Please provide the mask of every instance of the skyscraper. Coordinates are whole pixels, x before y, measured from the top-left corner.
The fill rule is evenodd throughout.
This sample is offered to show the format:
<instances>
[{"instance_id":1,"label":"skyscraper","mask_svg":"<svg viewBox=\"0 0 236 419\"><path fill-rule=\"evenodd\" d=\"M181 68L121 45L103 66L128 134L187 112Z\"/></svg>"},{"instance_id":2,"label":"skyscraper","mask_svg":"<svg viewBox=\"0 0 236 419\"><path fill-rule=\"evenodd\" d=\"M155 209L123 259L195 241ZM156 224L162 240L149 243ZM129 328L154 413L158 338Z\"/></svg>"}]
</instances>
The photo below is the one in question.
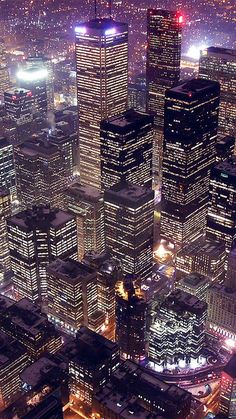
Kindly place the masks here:
<instances>
[{"instance_id":1,"label":"skyscraper","mask_svg":"<svg viewBox=\"0 0 236 419\"><path fill-rule=\"evenodd\" d=\"M65 199L65 208L76 216L78 243L78 257L81 261L87 252L92 250L98 252L102 252L105 246L104 227L104 202L102 194L99 190L91 186L83 186L76 181L68 186L64 193Z\"/></svg>"},{"instance_id":2,"label":"skyscraper","mask_svg":"<svg viewBox=\"0 0 236 419\"><path fill-rule=\"evenodd\" d=\"M153 116L133 110L129 110L121 114L110 118L101 122L101 174L102 190L108 189L115 184L123 181L150 187L152 186L152 159L153 137Z\"/></svg>"},{"instance_id":3,"label":"skyscraper","mask_svg":"<svg viewBox=\"0 0 236 419\"><path fill-rule=\"evenodd\" d=\"M70 169L72 174L73 169L72 162L71 149L64 148L64 144L59 142L50 141L50 137L32 137L31 139L15 147L15 162L17 177L17 190L18 198L22 207L32 207L32 205L49 204L53 207L63 207L63 191L67 183L67 179ZM68 171L68 165L71 161L71 164ZM70 153L66 154L67 150Z\"/></svg>"},{"instance_id":4,"label":"skyscraper","mask_svg":"<svg viewBox=\"0 0 236 419\"><path fill-rule=\"evenodd\" d=\"M77 93L79 115L79 144L80 178L82 184L94 186L100 189L101 185L100 148L100 123L102 119L121 113L126 109L128 90L128 25L104 18L105 19L95 19L88 22L77 25L75 29L76 39Z\"/></svg>"},{"instance_id":5,"label":"skyscraper","mask_svg":"<svg viewBox=\"0 0 236 419\"><path fill-rule=\"evenodd\" d=\"M201 52L199 67L199 77L205 79L218 81L220 84L220 100L219 123L219 131L222 133L227 133L235 136L236 132L236 70L235 72L236 64L236 50L217 47L209 47Z\"/></svg>"},{"instance_id":6,"label":"skyscraper","mask_svg":"<svg viewBox=\"0 0 236 419\"><path fill-rule=\"evenodd\" d=\"M9 272L11 267L10 262L10 256L8 243L7 230L7 225L6 220L11 214L11 204L10 195L8 191L3 189L0 189L0 284L4 277L5 273Z\"/></svg>"},{"instance_id":7,"label":"skyscraper","mask_svg":"<svg viewBox=\"0 0 236 419\"><path fill-rule=\"evenodd\" d=\"M140 287L134 283L136 278L131 275L127 275L122 281L118 281L116 285L116 340L120 348L120 353L122 358L140 361L145 359L146 351L146 327L147 305L143 297Z\"/></svg>"},{"instance_id":8,"label":"skyscraper","mask_svg":"<svg viewBox=\"0 0 236 419\"><path fill-rule=\"evenodd\" d=\"M177 364L181 360L188 363L198 359L202 353L205 343L205 325L207 313L207 304L196 297L179 289L172 292L163 302L152 320L149 333L149 360L155 365Z\"/></svg>"},{"instance_id":9,"label":"skyscraper","mask_svg":"<svg viewBox=\"0 0 236 419\"><path fill-rule=\"evenodd\" d=\"M233 354L231 358L223 369L221 376L220 389L219 408L219 412L227 416L224 417L235 418L236 404L235 398L236 386L236 354Z\"/></svg>"},{"instance_id":10,"label":"skyscraper","mask_svg":"<svg viewBox=\"0 0 236 419\"><path fill-rule=\"evenodd\" d=\"M142 279L149 277L152 272L152 255L153 233L153 194L152 190L136 185L119 183L108 190L104 192L105 216L105 228L106 246L121 263L125 273L135 274Z\"/></svg>"},{"instance_id":11,"label":"skyscraper","mask_svg":"<svg viewBox=\"0 0 236 419\"><path fill-rule=\"evenodd\" d=\"M16 293L19 298L26 297L34 301L40 298L45 298L47 286L46 275L46 266L53 260L59 257L72 257L76 259L77 255L77 244L76 221L73 215L57 209L51 209L47 207L33 207L33 209L23 211L11 217L7 220L8 228L8 236L12 268L14 275L13 281Z\"/></svg>"},{"instance_id":12,"label":"skyscraper","mask_svg":"<svg viewBox=\"0 0 236 419\"><path fill-rule=\"evenodd\" d=\"M11 197L12 200L16 198L16 176L14 160L13 151L13 147L11 143L5 138L0 137L0 183L1 187L10 191Z\"/></svg>"},{"instance_id":13,"label":"skyscraper","mask_svg":"<svg viewBox=\"0 0 236 419\"><path fill-rule=\"evenodd\" d=\"M22 88L27 89L31 91L33 96L33 114L37 113L46 114L48 110L47 97L47 86L46 88L47 70L39 66L35 66L27 69L22 69L17 73L17 77L18 83L20 89Z\"/></svg>"},{"instance_id":14,"label":"skyscraper","mask_svg":"<svg viewBox=\"0 0 236 419\"><path fill-rule=\"evenodd\" d=\"M153 167L154 179L161 174L163 139L165 91L178 83L180 75L181 44L183 17L178 12L158 9L149 9L147 13L147 62L146 66L147 88L147 110L155 115L154 121L155 125L153 155Z\"/></svg>"},{"instance_id":15,"label":"skyscraper","mask_svg":"<svg viewBox=\"0 0 236 419\"><path fill-rule=\"evenodd\" d=\"M30 90L21 88L15 88L5 91L4 96L4 100L6 115L13 121L18 125L22 125L26 123L31 122L33 118L33 101L34 101L32 93Z\"/></svg>"},{"instance_id":16,"label":"skyscraper","mask_svg":"<svg viewBox=\"0 0 236 419\"><path fill-rule=\"evenodd\" d=\"M33 67L37 67L41 70L43 70L43 73L46 74L46 80L47 102L47 107L48 111L53 111L54 107L54 80L53 63L51 59L47 57L41 56L37 55L39 56L32 56L28 57L25 61L25 65L27 69L29 69Z\"/></svg>"},{"instance_id":17,"label":"skyscraper","mask_svg":"<svg viewBox=\"0 0 236 419\"><path fill-rule=\"evenodd\" d=\"M166 92L165 111L164 144L162 197L161 228L161 236L167 239L181 247L191 242L202 235L205 231L208 202L210 170L215 160L215 145L217 133L219 98L219 84L215 82L197 79L193 79L171 89Z\"/></svg>"},{"instance_id":18,"label":"skyscraper","mask_svg":"<svg viewBox=\"0 0 236 419\"><path fill-rule=\"evenodd\" d=\"M95 270L83 263L68 258L64 260L58 259L49 264L47 268L47 279L48 285L47 289L48 303L48 315L49 319L70 333L75 334L82 325L90 327L90 329L94 329L94 320L98 318L98 328L95 324L95 331L100 331L105 317L98 309L97 274Z\"/></svg>"},{"instance_id":19,"label":"skyscraper","mask_svg":"<svg viewBox=\"0 0 236 419\"><path fill-rule=\"evenodd\" d=\"M236 156L232 156L231 158L221 162L212 168L210 180L210 204L208 209L207 222L207 236L213 240L218 241L223 241L226 247L226 251L229 252L233 243L233 241L236 237Z\"/></svg>"}]
</instances>

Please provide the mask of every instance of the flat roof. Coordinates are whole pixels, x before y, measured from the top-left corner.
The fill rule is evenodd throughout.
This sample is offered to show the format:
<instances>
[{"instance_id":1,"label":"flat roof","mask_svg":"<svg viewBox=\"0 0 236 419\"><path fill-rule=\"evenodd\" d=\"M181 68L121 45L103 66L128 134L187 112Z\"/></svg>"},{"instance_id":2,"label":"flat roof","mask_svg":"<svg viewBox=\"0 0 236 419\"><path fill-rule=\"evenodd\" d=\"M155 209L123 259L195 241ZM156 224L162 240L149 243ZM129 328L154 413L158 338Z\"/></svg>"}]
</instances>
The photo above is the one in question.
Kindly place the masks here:
<instances>
[{"instance_id":1,"label":"flat roof","mask_svg":"<svg viewBox=\"0 0 236 419\"><path fill-rule=\"evenodd\" d=\"M63 226L65 223L74 219L75 221L75 216L72 214L59 209L53 208L48 207L50 206L35 206L31 209L24 210L8 218L9 225L10 224L16 225L28 231L36 228L40 228L43 230L48 229L52 227L56 229L57 228Z\"/></svg>"},{"instance_id":2,"label":"flat roof","mask_svg":"<svg viewBox=\"0 0 236 419\"><path fill-rule=\"evenodd\" d=\"M194 288L198 288L199 285L207 284L208 283L210 284L208 280L205 276L200 274L196 272L191 272L191 273L187 275L178 282L177 285L180 284L181 284Z\"/></svg>"},{"instance_id":3,"label":"flat roof","mask_svg":"<svg viewBox=\"0 0 236 419\"><path fill-rule=\"evenodd\" d=\"M232 156L226 160L224 160L218 163L214 168L216 170L222 171L224 175L225 173L225 176L221 176L226 180L228 175L235 177L236 177L236 155L234 155Z\"/></svg>"},{"instance_id":4,"label":"flat roof","mask_svg":"<svg viewBox=\"0 0 236 419\"><path fill-rule=\"evenodd\" d=\"M15 360L19 358L24 354L26 354L26 348L19 342L14 338L12 337L0 330L0 374L1 376L1 371L7 367L9 365Z\"/></svg>"},{"instance_id":5,"label":"flat roof","mask_svg":"<svg viewBox=\"0 0 236 419\"><path fill-rule=\"evenodd\" d=\"M211 56L219 56L219 58L225 58L229 60L235 61L236 59L236 51L235 49L231 49L220 47L219 47L212 46L205 49L201 52L201 57L206 55Z\"/></svg>"},{"instance_id":6,"label":"flat roof","mask_svg":"<svg viewBox=\"0 0 236 419\"><path fill-rule=\"evenodd\" d=\"M118 22L110 18L98 18L96 19L92 19L88 21L77 24L76 23L75 29L75 33L79 35L86 35L88 31L89 33L93 33L98 36L107 36L112 35L114 36L117 32L117 34L121 32L127 32L128 30L128 23Z\"/></svg>"},{"instance_id":7,"label":"flat roof","mask_svg":"<svg viewBox=\"0 0 236 419\"><path fill-rule=\"evenodd\" d=\"M208 309L207 308L207 304L203 301L199 299L195 296L179 289L175 289L177 290L171 292L166 298L160 307L164 307L173 311L181 313L187 311L191 313L198 314L202 314L204 310Z\"/></svg>"},{"instance_id":8,"label":"flat roof","mask_svg":"<svg viewBox=\"0 0 236 419\"><path fill-rule=\"evenodd\" d=\"M108 190L105 191L104 195L105 201L109 199L109 197L115 198L115 200L118 200L122 205L122 200L125 204L125 202L130 203L136 206L140 205L144 202L153 198L155 196L154 195L153 191L149 188L135 184L125 183L121 182L113 186Z\"/></svg>"},{"instance_id":9,"label":"flat roof","mask_svg":"<svg viewBox=\"0 0 236 419\"><path fill-rule=\"evenodd\" d=\"M124 133L128 132L136 126L138 125L142 125L153 122L154 117L146 113L134 110L135 109L130 109L120 114L107 119L101 122L101 128L104 129L111 129L119 133Z\"/></svg>"},{"instance_id":10,"label":"flat roof","mask_svg":"<svg viewBox=\"0 0 236 419\"><path fill-rule=\"evenodd\" d=\"M102 194L100 190L92 186L88 185L82 185L78 182L74 182L68 186L65 191L67 195L73 196L78 199L83 200L86 202L96 201L102 198Z\"/></svg>"},{"instance_id":11,"label":"flat roof","mask_svg":"<svg viewBox=\"0 0 236 419\"><path fill-rule=\"evenodd\" d=\"M188 98L189 103L197 98L195 97L202 93L204 94L208 91L211 92L213 87L214 88L218 88L218 89L220 93L220 86L218 82L210 80L203 79L197 78L199 79L194 79L188 80L179 84L175 87L172 88L167 91L167 97L172 97L172 95L176 93Z\"/></svg>"},{"instance_id":12,"label":"flat roof","mask_svg":"<svg viewBox=\"0 0 236 419\"><path fill-rule=\"evenodd\" d=\"M57 259L48 265L47 270L50 274L61 277L66 281L74 285L75 284L84 280L87 280L94 276L96 277L96 271L87 265L78 261L69 258L64 260L60 259Z\"/></svg>"}]
</instances>

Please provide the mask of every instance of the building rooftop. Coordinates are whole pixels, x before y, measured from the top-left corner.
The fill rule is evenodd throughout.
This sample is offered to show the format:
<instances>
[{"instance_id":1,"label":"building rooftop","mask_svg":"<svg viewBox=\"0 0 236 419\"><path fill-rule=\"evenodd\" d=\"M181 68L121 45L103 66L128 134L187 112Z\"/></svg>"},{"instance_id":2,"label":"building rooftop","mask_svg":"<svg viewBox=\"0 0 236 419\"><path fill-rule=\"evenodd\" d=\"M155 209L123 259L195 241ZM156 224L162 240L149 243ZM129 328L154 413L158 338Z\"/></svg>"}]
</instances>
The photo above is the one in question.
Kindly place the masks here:
<instances>
[{"instance_id":1,"label":"building rooftop","mask_svg":"<svg viewBox=\"0 0 236 419\"><path fill-rule=\"evenodd\" d=\"M229 297L227 298L231 299L235 300L236 296L236 291L232 290L231 288L227 288L224 284L213 283L209 289L210 292L214 292L215 293L224 295L224 297Z\"/></svg>"},{"instance_id":2,"label":"building rooftop","mask_svg":"<svg viewBox=\"0 0 236 419\"><path fill-rule=\"evenodd\" d=\"M101 199L102 195L100 191L96 188L89 185L82 185L77 182L73 182L75 183L70 184L66 190L65 193L68 195L72 196L79 201L91 202L95 202Z\"/></svg>"},{"instance_id":3,"label":"building rooftop","mask_svg":"<svg viewBox=\"0 0 236 419\"><path fill-rule=\"evenodd\" d=\"M186 81L168 90L167 97L171 97L177 93L178 94L185 97L190 102L194 101L196 97L200 96L198 95L206 94L207 91L212 92L212 88L213 89L217 88L220 93L220 87L219 83L211 80L199 79L192 79L187 81Z\"/></svg>"},{"instance_id":4,"label":"building rooftop","mask_svg":"<svg viewBox=\"0 0 236 419\"><path fill-rule=\"evenodd\" d=\"M226 160L224 160L217 164L214 168L214 170L221 171L221 177L225 179L225 180L228 179L229 175L231 178L232 176L235 182L236 180L236 155L232 156Z\"/></svg>"},{"instance_id":5,"label":"building rooftop","mask_svg":"<svg viewBox=\"0 0 236 419\"><path fill-rule=\"evenodd\" d=\"M86 35L88 31L90 34L94 32L97 36L109 36L113 35L113 36L122 32L126 32L128 31L128 27L127 23L117 22L110 18L96 18L98 19L93 19L89 21L77 24L75 28L75 31L76 35Z\"/></svg>"},{"instance_id":6,"label":"building rooftop","mask_svg":"<svg viewBox=\"0 0 236 419\"><path fill-rule=\"evenodd\" d=\"M0 375L8 366L9 365L17 359L26 353L26 349L22 344L12 337L8 335L2 331L0 331Z\"/></svg>"},{"instance_id":7,"label":"building rooftop","mask_svg":"<svg viewBox=\"0 0 236 419\"><path fill-rule=\"evenodd\" d=\"M130 132L130 130L135 128L138 124L138 126L149 123L153 123L153 116L149 115L149 114L137 111L133 109L130 109L117 116L114 116L106 120L102 121L101 126L102 129L112 129L112 131L116 131L117 133L124 134Z\"/></svg>"},{"instance_id":8,"label":"building rooftop","mask_svg":"<svg viewBox=\"0 0 236 419\"><path fill-rule=\"evenodd\" d=\"M76 349L73 354L70 358L73 362L81 364L81 363L89 366L89 368L93 368L101 364L108 359L110 359L112 354L116 351L118 354L118 347L117 343L112 342L101 335L95 332L84 326L78 330L76 337Z\"/></svg>"},{"instance_id":9,"label":"building rooftop","mask_svg":"<svg viewBox=\"0 0 236 419\"><path fill-rule=\"evenodd\" d=\"M235 379L236 377L236 354L233 354L231 358L224 368L223 371L223 372L227 373L230 377Z\"/></svg>"},{"instance_id":10,"label":"building rooftop","mask_svg":"<svg viewBox=\"0 0 236 419\"><path fill-rule=\"evenodd\" d=\"M193 295L179 289L175 289L177 290L171 292L171 293L164 301L161 306L162 307L166 308L167 310L169 309L176 312L177 313L181 314L187 312L185 311L195 314L199 315L203 314L203 312L207 310L207 304Z\"/></svg>"},{"instance_id":11,"label":"building rooftop","mask_svg":"<svg viewBox=\"0 0 236 419\"><path fill-rule=\"evenodd\" d=\"M205 55L212 56L219 56L219 58L225 58L229 60L236 60L236 50L232 49L229 49L221 47L216 47L212 46L205 49L201 52L201 56L207 56Z\"/></svg>"},{"instance_id":12,"label":"building rooftop","mask_svg":"<svg viewBox=\"0 0 236 419\"><path fill-rule=\"evenodd\" d=\"M26 384L32 388L36 387L43 384L45 382L49 384L49 381L52 382L54 381L54 378L58 377L62 372L66 370L67 364L61 360L56 358L57 357L51 354L47 353L41 357L23 370L23 371L20 375L21 381Z\"/></svg>"},{"instance_id":13,"label":"building rooftop","mask_svg":"<svg viewBox=\"0 0 236 419\"><path fill-rule=\"evenodd\" d=\"M24 95L28 93L31 93L30 90L22 88L14 88L7 90L4 94L15 96L19 96Z\"/></svg>"},{"instance_id":14,"label":"building rooftop","mask_svg":"<svg viewBox=\"0 0 236 419\"><path fill-rule=\"evenodd\" d=\"M69 258L65 260L57 259L48 265L47 270L48 273L58 276L71 284L75 285L79 282L86 281L92 277L96 277L96 271L87 265Z\"/></svg>"},{"instance_id":15,"label":"building rooftop","mask_svg":"<svg viewBox=\"0 0 236 419\"><path fill-rule=\"evenodd\" d=\"M131 205L137 207L141 205L154 198L154 194L152 190L143 186L120 182L104 192L104 200L107 201L111 199L118 203L126 205Z\"/></svg>"},{"instance_id":16,"label":"building rooftop","mask_svg":"<svg viewBox=\"0 0 236 419\"><path fill-rule=\"evenodd\" d=\"M9 225L16 225L30 232L32 229L39 228L43 230L47 230L50 228L57 228L63 226L67 222L76 218L73 215L59 209L52 209L48 206L34 206L32 209L28 209L20 212L14 215L8 219Z\"/></svg>"},{"instance_id":17,"label":"building rooftop","mask_svg":"<svg viewBox=\"0 0 236 419\"><path fill-rule=\"evenodd\" d=\"M41 136L41 138L37 136L38 137L33 137L29 140L28 140L17 146L17 150L23 154L27 157L30 158L30 157L35 159L41 156L48 158L58 153L58 148L52 141L48 141L46 135L43 139Z\"/></svg>"},{"instance_id":18,"label":"building rooftop","mask_svg":"<svg viewBox=\"0 0 236 419\"><path fill-rule=\"evenodd\" d=\"M225 247L223 241L222 243L208 240L205 240L200 238L192 243L183 248L184 249L179 252L181 253L189 255L191 257L199 256L203 254L211 258L216 259L220 256L225 252Z\"/></svg>"},{"instance_id":19,"label":"building rooftop","mask_svg":"<svg viewBox=\"0 0 236 419\"><path fill-rule=\"evenodd\" d=\"M8 139L4 137L0 137L0 149L7 147L12 148L12 146L8 140Z\"/></svg>"},{"instance_id":20,"label":"building rooftop","mask_svg":"<svg viewBox=\"0 0 236 419\"><path fill-rule=\"evenodd\" d=\"M195 272L191 272L191 273L187 275L179 281L177 285L180 284L188 286L190 288L196 289L197 288L200 286L202 286L205 284L209 284L209 282L208 280L205 276Z\"/></svg>"}]
</instances>

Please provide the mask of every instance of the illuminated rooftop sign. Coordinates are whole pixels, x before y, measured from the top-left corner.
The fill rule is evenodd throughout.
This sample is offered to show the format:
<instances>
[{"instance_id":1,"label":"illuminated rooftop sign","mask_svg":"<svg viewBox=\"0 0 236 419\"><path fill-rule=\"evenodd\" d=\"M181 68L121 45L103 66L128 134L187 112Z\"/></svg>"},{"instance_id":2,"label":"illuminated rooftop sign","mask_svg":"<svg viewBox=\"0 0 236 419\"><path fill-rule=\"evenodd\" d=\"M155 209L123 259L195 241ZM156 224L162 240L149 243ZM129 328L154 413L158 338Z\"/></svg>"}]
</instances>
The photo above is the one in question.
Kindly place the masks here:
<instances>
[{"instance_id":1,"label":"illuminated rooftop sign","mask_svg":"<svg viewBox=\"0 0 236 419\"><path fill-rule=\"evenodd\" d=\"M75 27L75 32L79 34L86 34L87 30L85 26L77 26L79 27Z\"/></svg>"}]
</instances>

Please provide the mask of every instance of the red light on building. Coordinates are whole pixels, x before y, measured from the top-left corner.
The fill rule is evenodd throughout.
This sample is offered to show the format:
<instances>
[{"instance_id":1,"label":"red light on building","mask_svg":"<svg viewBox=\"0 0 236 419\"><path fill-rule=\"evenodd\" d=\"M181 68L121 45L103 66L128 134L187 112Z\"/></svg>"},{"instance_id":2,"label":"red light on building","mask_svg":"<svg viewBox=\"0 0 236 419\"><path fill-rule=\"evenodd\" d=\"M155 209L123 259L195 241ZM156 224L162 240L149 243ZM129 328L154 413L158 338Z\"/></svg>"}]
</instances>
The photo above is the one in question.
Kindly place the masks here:
<instances>
[{"instance_id":1,"label":"red light on building","mask_svg":"<svg viewBox=\"0 0 236 419\"><path fill-rule=\"evenodd\" d=\"M190 91L188 94L189 97L192 97L192 93Z\"/></svg>"},{"instance_id":2,"label":"red light on building","mask_svg":"<svg viewBox=\"0 0 236 419\"><path fill-rule=\"evenodd\" d=\"M17 96L13 95L12 98L12 100L17 100Z\"/></svg>"},{"instance_id":3,"label":"red light on building","mask_svg":"<svg viewBox=\"0 0 236 419\"><path fill-rule=\"evenodd\" d=\"M28 92L27 95L29 97L33 96L32 95L32 92Z\"/></svg>"},{"instance_id":4,"label":"red light on building","mask_svg":"<svg viewBox=\"0 0 236 419\"><path fill-rule=\"evenodd\" d=\"M185 21L184 20L183 15L179 15L178 18L178 23L181 24Z\"/></svg>"}]
</instances>

